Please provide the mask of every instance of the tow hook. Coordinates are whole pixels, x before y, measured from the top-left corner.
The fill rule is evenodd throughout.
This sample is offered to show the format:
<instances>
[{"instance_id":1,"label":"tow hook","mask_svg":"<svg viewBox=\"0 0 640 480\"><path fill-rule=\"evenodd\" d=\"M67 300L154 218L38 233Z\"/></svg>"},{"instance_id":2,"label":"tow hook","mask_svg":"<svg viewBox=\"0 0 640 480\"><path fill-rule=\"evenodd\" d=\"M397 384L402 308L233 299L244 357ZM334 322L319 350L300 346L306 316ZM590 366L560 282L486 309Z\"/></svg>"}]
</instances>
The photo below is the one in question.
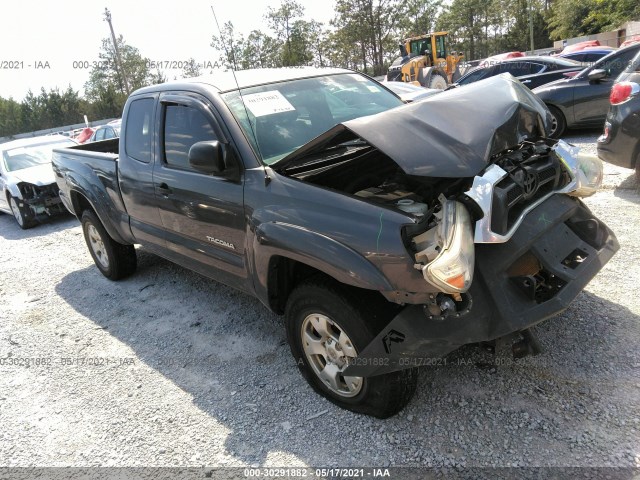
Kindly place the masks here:
<instances>
[{"instance_id":1,"label":"tow hook","mask_svg":"<svg viewBox=\"0 0 640 480\"><path fill-rule=\"evenodd\" d=\"M513 358L516 359L523 358L529 355L536 355L542 352L542 348L536 336L529 328L520 332L522 339L512 345Z\"/></svg>"},{"instance_id":2,"label":"tow hook","mask_svg":"<svg viewBox=\"0 0 640 480\"><path fill-rule=\"evenodd\" d=\"M445 294L441 292L436 295L431 294L428 302L424 307L427 318L431 320L441 321L453 316L458 317L469 312L471 305L471 298L468 293L462 294L458 293L452 294Z\"/></svg>"}]
</instances>

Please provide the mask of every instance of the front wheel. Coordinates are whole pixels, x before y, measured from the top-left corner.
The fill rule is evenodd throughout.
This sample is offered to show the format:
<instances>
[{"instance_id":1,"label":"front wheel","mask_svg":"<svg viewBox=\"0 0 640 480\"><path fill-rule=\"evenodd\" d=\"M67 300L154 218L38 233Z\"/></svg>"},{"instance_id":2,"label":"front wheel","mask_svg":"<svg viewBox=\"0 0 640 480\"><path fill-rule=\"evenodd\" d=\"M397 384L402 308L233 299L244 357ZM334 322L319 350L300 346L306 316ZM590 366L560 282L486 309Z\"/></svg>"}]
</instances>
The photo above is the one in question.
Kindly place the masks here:
<instances>
[{"instance_id":1,"label":"front wheel","mask_svg":"<svg viewBox=\"0 0 640 480\"><path fill-rule=\"evenodd\" d=\"M552 118L552 122L551 129L549 135L550 138L558 139L564 132L566 128L566 121L563 114L558 108L548 105L548 108L551 113Z\"/></svg>"},{"instance_id":2,"label":"front wheel","mask_svg":"<svg viewBox=\"0 0 640 480\"><path fill-rule=\"evenodd\" d=\"M339 284L318 276L296 287L290 295L285 312L288 342L301 372L310 385L319 393L340 407L356 412L383 418L391 416L402 410L412 397L417 385L417 369L405 370L365 378L348 376L343 374L349 364L368 344L377 335L376 326L382 320L373 309L367 316L364 302L356 302L353 296L348 296Z\"/></svg>"},{"instance_id":3,"label":"front wheel","mask_svg":"<svg viewBox=\"0 0 640 480\"><path fill-rule=\"evenodd\" d=\"M85 210L82 215L81 220L85 240L95 264L104 276L112 280L118 280L126 277L130 275L135 271L137 264L137 259L135 249L133 245L126 245L116 242L107 232L95 213L89 210Z\"/></svg>"},{"instance_id":4,"label":"front wheel","mask_svg":"<svg viewBox=\"0 0 640 480\"><path fill-rule=\"evenodd\" d=\"M24 230L31 228L35 225L34 219L27 216L19 206L16 198L12 196L9 198L9 202L10 208L16 221L20 228Z\"/></svg>"},{"instance_id":5,"label":"front wheel","mask_svg":"<svg viewBox=\"0 0 640 480\"><path fill-rule=\"evenodd\" d=\"M446 79L443 75L436 73L435 73L431 76L429 84L429 88L443 90L447 88L448 84L447 80Z\"/></svg>"}]
</instances>

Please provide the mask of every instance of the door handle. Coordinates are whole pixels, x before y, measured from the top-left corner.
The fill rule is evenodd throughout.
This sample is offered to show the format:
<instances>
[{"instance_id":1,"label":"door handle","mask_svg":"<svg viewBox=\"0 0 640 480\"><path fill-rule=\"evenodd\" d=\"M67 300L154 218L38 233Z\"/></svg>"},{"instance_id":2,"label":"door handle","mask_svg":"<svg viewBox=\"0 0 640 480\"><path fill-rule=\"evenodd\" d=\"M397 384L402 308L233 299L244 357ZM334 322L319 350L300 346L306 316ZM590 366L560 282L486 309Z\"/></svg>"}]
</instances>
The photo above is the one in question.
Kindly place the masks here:
<instances>
[{"instance_id":1,"label":"door handle","mask_svg":"<svg viewBox=\"0 0 640 480\"><path fill-rule=\"evenodd\" d=\"M157 186L157 189L159 193L166 197L172 193L172 191L167 184L163 182Z\"/></svg>"}]
</instances>

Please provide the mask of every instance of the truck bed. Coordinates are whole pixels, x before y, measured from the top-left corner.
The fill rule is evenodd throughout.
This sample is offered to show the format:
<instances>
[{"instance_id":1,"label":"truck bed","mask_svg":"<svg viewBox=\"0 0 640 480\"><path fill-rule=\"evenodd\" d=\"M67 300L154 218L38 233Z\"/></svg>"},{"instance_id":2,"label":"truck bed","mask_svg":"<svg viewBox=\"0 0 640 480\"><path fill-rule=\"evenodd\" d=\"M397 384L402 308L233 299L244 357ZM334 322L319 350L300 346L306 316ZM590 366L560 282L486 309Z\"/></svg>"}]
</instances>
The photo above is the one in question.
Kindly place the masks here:
<instances>
[{"instance_id":1,"label":"truck bed","mask_svg":"<svg viewBox=\"0 0 640 480\"><path fill-rule=\"evenodd\" d=\"M83 192L91 207L102 220L110 235L125 244L131 237L126 210L120 192L118 180L118 159L119 139L112 139L53 150L52 159L53 167L60 190L60 196L67 209L74 214L78 214L78 207L73 203L80 200L71 192L75 189ZM108 198L103 197L105 192Z\"/></svg>"},{"instance_id":2,"label":"truck bed","mask_svg":"<svg viewBox=\"0 0 640 480\"><path fill-rule=\"evenodd\" d=\"M69 148L77 151L81 151L94 152L105 153L118 154L119 148L119 137L111 139L88 143L82 144Z\"/></svg>"}]
</instances>

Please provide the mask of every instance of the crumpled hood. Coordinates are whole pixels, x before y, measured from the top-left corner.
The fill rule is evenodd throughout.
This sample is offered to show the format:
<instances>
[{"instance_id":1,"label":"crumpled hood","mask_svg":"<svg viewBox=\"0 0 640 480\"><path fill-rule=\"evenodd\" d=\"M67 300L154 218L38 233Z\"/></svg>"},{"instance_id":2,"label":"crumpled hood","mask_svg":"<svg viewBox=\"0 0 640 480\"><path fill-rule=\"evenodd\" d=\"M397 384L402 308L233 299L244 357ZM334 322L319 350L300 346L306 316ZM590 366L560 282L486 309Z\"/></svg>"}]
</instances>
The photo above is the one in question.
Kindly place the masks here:
<instances>
[{"instance_id":1,"label":"crumpled hood","mask_svg":"<svg viewBox=\"0 0 640 480\"><path fill-rule=\"evenodd\" d=\"M441 177L473 177L486 167L493 155L516 145L529 138L546 136L547 127L550 123L550 115L544 104L527 88L509 74L504 74L435 95L420 102L399 107L376 115L351 120L338 125L297 150L274 165L277 170L304 163L309 155L321 154L322 150L342 142L359 137L395 161L406 174L416 176Z\"/></svg>"},{"instance_id":2,"label":"crumpled hood","mask_svg":"<svg viewBox=\"0 0 640 480\"><path fill-rule=\"evenodd\" d=\"M55 183L55 177L51 163L45 164L23 169L18 170L8 173L8 176L11 181L16 184L22 182L29 183L38 186L48 185L54 183Z\"/></svg>"}]
</instances>

